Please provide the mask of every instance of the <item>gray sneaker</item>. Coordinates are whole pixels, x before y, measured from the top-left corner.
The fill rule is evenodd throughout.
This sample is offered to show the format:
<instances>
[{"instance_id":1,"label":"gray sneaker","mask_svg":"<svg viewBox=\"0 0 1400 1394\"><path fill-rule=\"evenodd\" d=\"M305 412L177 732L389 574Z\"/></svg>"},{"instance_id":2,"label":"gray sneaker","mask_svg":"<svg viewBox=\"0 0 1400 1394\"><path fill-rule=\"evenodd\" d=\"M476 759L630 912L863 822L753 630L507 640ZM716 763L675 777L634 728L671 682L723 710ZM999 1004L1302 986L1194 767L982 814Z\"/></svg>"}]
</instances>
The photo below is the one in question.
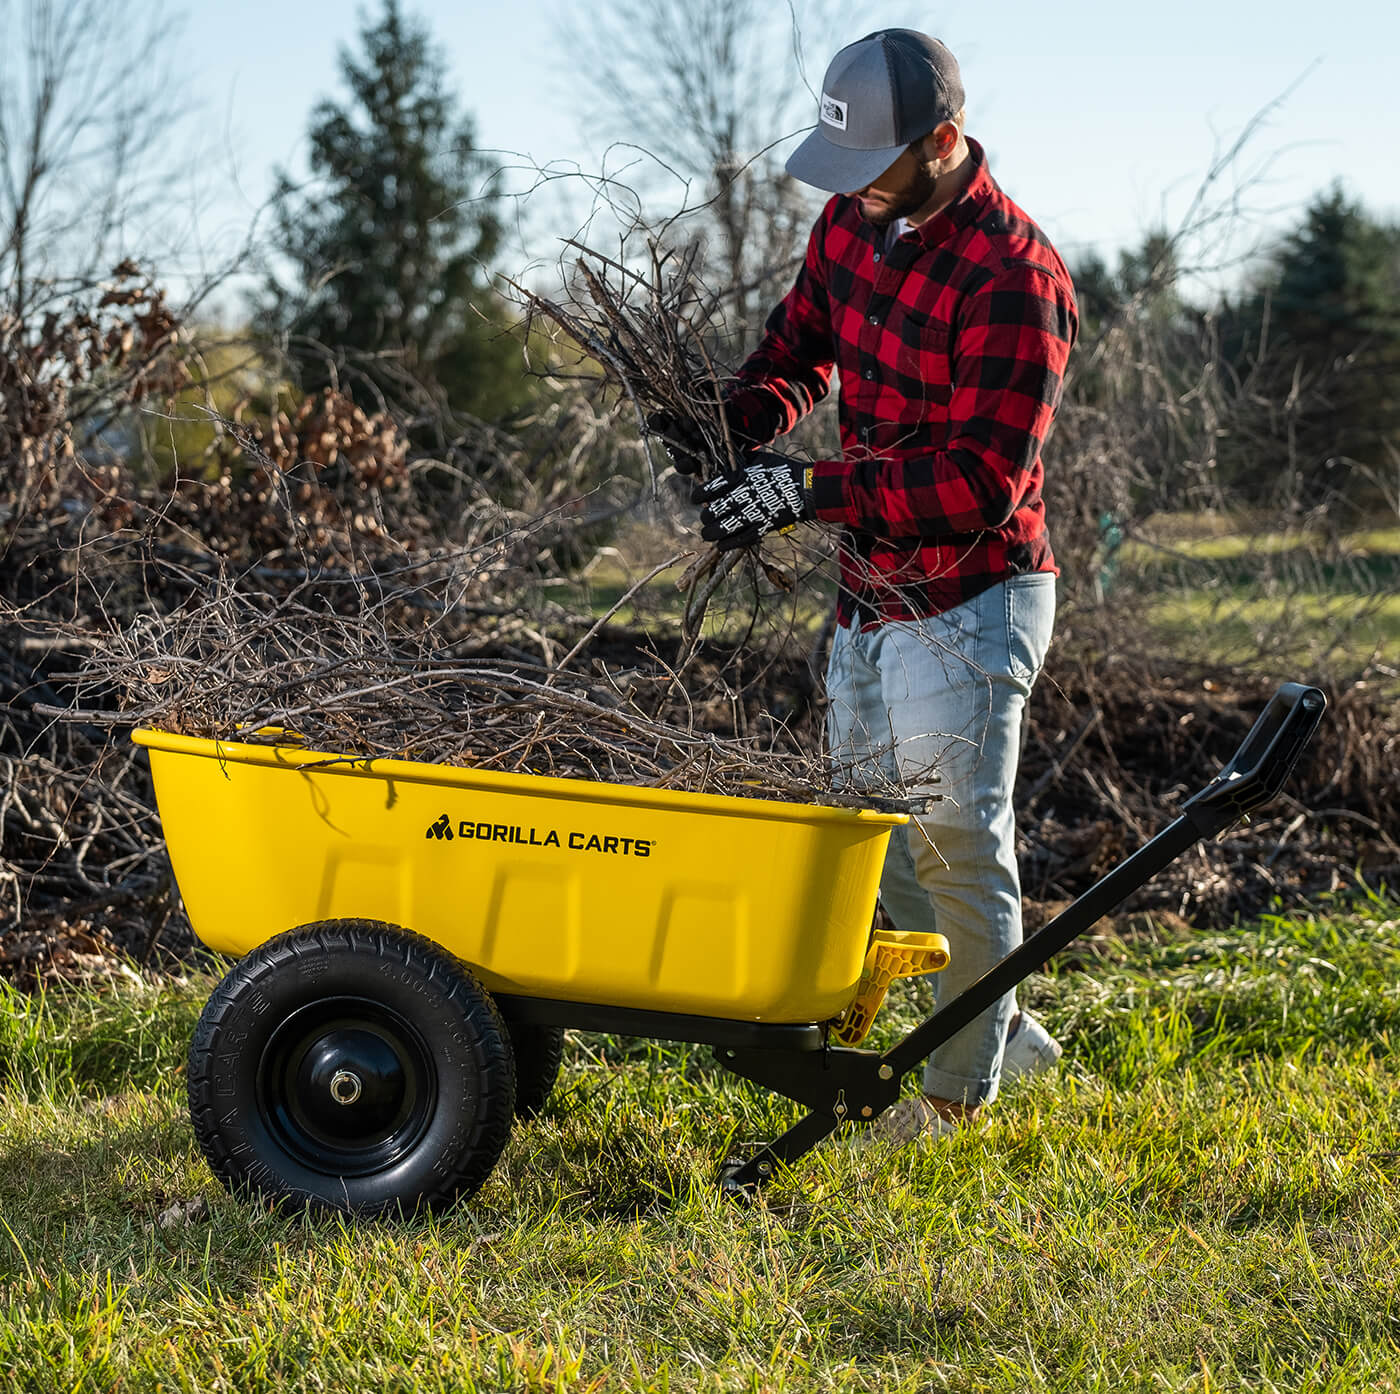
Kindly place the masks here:
<instances>
[{"instance_id":1,"label":"gray sneaker","mask_svg":"<svg viewBox=\"0 0 1400 1394\"><path fill-rule=\"evenodd\" d=\"M881 1115L867 1131L872 1141L896 1147L905 1146L916 1141L930 1141L953 1135L957 1130L958 1125L942 1117L922 1094L904 1097Z\"/></svg>"},{"instance_id":2,"label":"gray sneaker","mask_svg":"<svg viewBox=\"0 0 1400 1394\"><path fill-rule=\"evenodd\" d=\"M988 1120L982 1114L973 1120L955 1123L941 1116L927 1098L920 1093L905 1096L877 1118L871 1126L855 1128L838 1135L834 1140L836 1147L852 1153L862 1153L876 1148L897 1149L916 1143L927 1144L952 1136L962 1129L982 1129L988 1126Z\"/></svg>"},{"instance_id":3,"label":"gray sneaker","mask_svg":"<svg viewBox=\"0 0 1400 1394\"><path fill-rule=\"evenodd\" d=\"M1054 1068L1062 1056L1063 1048L1029 1012L1022 1011L1014 1029L1007 1037L1002 1063L1000 1079L1003 1084L1008 1084L1019 1078L1041 1073Z\"/></svg>"}]
</instances>

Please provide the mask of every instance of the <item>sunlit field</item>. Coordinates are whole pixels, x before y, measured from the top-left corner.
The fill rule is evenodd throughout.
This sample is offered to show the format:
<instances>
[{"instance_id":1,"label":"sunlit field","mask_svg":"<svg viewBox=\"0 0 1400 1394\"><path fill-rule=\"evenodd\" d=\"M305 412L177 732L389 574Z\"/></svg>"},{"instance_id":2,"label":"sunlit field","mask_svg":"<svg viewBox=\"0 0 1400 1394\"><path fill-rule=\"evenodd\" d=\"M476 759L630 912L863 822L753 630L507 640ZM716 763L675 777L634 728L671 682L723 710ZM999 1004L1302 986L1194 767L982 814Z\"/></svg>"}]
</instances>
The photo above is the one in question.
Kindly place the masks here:
<instances>
[{"instance_id":1,"label":"sunlit field","mask_svg":"<svg viewBox=\"0 0 1400 1394\"><path fill-rule=\"evenodd\" d=\"M1066 1066L1003 1095L986 1130L894 1155L824 1145L751 1209L720 1197L713 1174L727 1147L783 1127L791 1109L718 1071L705 1050L572 1035L561 1085L541 1120L517 1128L501 1164L480 1194L443 1215L376 1224L272 1214L224 1195L196 1150L183 1106L183 1051L211 981L0 995L0 1291L0 1391L471 1390L1378 1390L1400 1385L1400 1086L1392 1062L1400 1031L1400 906L1383 896L1302 919L1267 918L1222 934L1159 932L1091 940L1074 969L1030 982L1029 997L1066 1044ZM885 1039L912 1021L923 991L917 986L876 1023Z\"/></svg>"}]
</instances>

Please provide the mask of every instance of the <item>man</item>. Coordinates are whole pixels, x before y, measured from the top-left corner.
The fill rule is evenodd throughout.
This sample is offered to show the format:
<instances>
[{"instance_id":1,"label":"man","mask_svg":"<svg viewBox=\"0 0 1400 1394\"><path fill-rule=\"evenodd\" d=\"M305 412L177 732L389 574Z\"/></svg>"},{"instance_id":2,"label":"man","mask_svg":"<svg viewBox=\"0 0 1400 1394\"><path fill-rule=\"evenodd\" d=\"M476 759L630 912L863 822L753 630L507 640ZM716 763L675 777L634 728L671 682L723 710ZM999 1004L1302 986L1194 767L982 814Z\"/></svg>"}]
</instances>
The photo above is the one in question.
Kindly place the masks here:
<instances>
[{"instance_id":1,"label":"man","mask_svg":"<svg viewBox=\"0 0 1400 1394\"><path fill-rule=\"evenodd\" d=\"M834 194L813 229L802 269L726 396L732 430L751 448L741 471L698 487L703 537L729 549L807 519L841 528L838 626L827 672L831 754L853 782L895 777L943 796L890 848L881 886L882 904L901 930L939 930L951 942L952 966L932 980L946 1001L1021 942L1012 799L1024 711L1052 634L1057 570L1045 529L1041 446L1051 425L1078 322L1070 276L1045 235L994 183L981 146L964 135L963 88L956 60L941 42L915 31L889 28L838 52L824 76L817 127L786 163L793 176ZM952 1131L995 1097L1000 1080L1054 1064L1061 1049L1011 994L935 1052L925 1068L922 1096L907 1098L880 1119L876 1130L895 1143ZM805 465L760 448L788 430L828 392L838 371L842 456Z\"/></svg>"}]
</instances>

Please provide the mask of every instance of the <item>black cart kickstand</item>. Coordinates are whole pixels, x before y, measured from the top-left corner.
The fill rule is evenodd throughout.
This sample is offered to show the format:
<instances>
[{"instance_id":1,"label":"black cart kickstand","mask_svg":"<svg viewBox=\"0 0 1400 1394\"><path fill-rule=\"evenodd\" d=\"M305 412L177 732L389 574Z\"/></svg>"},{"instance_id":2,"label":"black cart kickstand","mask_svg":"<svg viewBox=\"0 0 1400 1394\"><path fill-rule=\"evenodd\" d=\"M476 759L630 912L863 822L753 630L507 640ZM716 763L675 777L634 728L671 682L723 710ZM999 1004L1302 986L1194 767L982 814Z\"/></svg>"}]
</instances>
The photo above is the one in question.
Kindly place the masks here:
<instances>
[{"instance_id":1,"label":"black cart kickstand","mask_svg":"<svg viewBox=\"0 0 1400 1394\"><path fill-rule=\"evenodd\" d=\"M744 1195L763 1185L781 1165L792 1165L842 1123L869 1124L899 1098L903 1077L936 1049L1198 841L1216 835L1278 794L1319 723L1327 703L1318 688L1289 682L1279 688L1228 765L1184 805L1180 816L975 982L884 1053L846 1048L799 1052L751 1047L719 1048L715 1054L726 1068L808 1107L812 1111L747 1161L728 1160L720 1170L724 1191Z\"/></svg>"}]
</instances>

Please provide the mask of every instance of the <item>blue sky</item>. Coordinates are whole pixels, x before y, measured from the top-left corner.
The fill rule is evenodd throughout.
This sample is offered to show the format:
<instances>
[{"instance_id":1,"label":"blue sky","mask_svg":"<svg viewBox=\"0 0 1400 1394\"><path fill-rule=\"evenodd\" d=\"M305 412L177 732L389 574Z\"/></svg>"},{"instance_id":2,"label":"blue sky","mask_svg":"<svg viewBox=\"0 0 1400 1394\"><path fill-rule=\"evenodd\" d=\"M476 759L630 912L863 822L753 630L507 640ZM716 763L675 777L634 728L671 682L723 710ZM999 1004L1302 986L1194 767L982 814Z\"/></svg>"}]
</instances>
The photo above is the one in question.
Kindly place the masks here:
<instances>
[{"instance_id":1,"label":"blue sky","mask_svg":"<svg viewBox=\"0 0 1400 1394\"><path fill-rule=\"evenodd\" d=\"M1268 169L1246 198L1249 219L1231 250L1291 219L1312 194L1336 178L1375 213L1400 218L1400 103L1393 71L1400 52L1400 5L1341 0L1321 7L1312 0L1174 0L1168 4L1066 0L1053 6L1021 0L953 8L891 5L865 5L838 46L881 24L904 24L938 34L959 57L968 96L968 129L987 146L997 178L1072 259L1090 247L1110 255L1157 221L1177 222L1211 159L1267 104L1294 88L1251 141L1241 170ZM195 6L187 14L176 45L200 104L201 160L214 193L200 207L201 238L210 246L240 233L269 191L273 165L303 170L307 116L318 97L337 94L336 48L354 39L363 7L326 0L245 0L237 6ZM406 8L425 19L445 52L456 89L476 120L479 145L526 153L541 164L564 159L597 169L601 145L578 115L558 34L562 1L405 0ZM549 202L533 208L529 246L507 248L502 269L517 271L552 233ZM574 231L562 206L556 210L561 235ZM817 79L829 54L819 53L811 66ZM785 0L753 0L786 12Z\"/></svg>"}]
</instances>

